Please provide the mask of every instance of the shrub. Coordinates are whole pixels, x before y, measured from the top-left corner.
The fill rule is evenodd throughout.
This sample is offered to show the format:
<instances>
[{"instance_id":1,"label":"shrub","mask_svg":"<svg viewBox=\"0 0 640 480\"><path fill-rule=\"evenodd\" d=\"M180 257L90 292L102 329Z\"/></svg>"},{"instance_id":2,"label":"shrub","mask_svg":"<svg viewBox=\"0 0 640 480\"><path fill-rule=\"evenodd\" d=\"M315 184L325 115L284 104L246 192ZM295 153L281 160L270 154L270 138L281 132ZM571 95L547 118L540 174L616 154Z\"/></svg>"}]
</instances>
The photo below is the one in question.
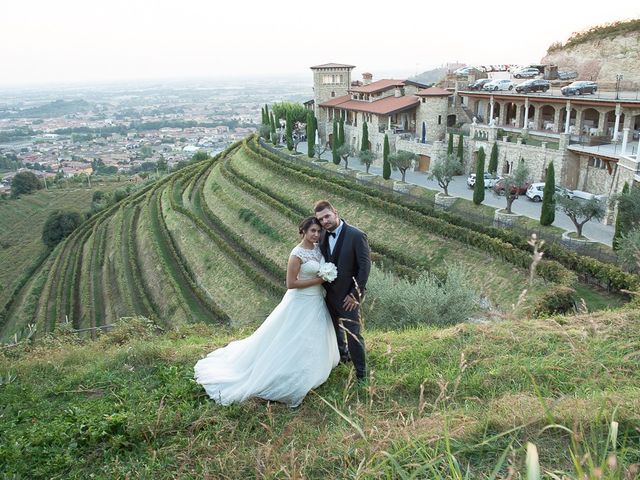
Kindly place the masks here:
<instances>
[{"instance_id":1,"label":"shrub","mask_svg":"<svg viewBox=\"0 0 640 480\"><path fill-rule=\"evenodd\" d=\"M421 324L442 325L449 325L465 321L479 306L479 295L465 278L469 277L461 267L453 266L448 269L445 280L441 281L434 275L426 272L420 273L414 281L396 276L373 266L367 285L367 293L362 312L366 325L389 329Z\"/></svg>"},{"instance_id":2,"label":"shrub","mask_svg":"<svg viewBox=\"0 0 640 480\"><path fill-rule=\"evenodd\" d=\"M537 301L534 308L534 315L541 316L541 315L562 314L574 312L576 307L575 290L572 288L566 286L558 285L544 293Z\"/></svg>"},{"instance_id":3,"label":"shrub","mask_svg":"<svg viewBox=\"0 0 640 480\"><path fill-rule=\"evenodd\" d=\"M82 217L78 212L57 210L51 213L44 224L42 234L42 239L47 247L52 248L74 231L82 222Z\"/></svg>"},{"instance_id":4,"label":"shrub","mask_svg":"<svg viewBox=\"0 0 640 480\"><path fill-rule=\"evenodd\" d=\"M16 174L12 181L11 186L11 196L16 197L23 194L28 194L42 188L42 185L39 180L33 172L28 171L24 171Z\"/></svg>"}]
</instances>

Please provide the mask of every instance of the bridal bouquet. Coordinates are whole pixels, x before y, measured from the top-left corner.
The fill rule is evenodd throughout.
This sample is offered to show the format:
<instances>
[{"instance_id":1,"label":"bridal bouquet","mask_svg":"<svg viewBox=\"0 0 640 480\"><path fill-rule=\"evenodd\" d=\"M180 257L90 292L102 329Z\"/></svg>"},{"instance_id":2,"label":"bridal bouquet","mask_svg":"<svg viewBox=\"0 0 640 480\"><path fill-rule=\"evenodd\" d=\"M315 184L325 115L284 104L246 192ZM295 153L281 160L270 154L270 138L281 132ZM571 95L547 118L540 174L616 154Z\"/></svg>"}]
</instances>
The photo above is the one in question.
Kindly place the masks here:
<instances>
[{"instance_id":1,"label":"bridal bouquet","mask_svg":"<svg viewBox=\"0 0 640 480\"><path fill-rule=\"evenodd\" d=\"M330 262L326 262L321 264L317 275L327 282L332 282L337 276L337 268L334 264Z\"/></svg>"}]
</instances>

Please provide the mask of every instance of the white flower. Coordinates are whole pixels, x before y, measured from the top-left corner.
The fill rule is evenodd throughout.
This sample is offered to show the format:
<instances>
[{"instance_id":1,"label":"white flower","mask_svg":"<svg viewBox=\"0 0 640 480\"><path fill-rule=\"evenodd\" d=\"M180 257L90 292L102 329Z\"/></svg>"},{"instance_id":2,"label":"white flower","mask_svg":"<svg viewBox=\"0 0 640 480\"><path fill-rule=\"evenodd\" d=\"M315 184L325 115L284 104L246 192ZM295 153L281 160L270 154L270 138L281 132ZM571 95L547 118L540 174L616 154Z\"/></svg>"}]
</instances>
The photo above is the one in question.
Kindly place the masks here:
<instances>
[{"instance_id":1,"label":"white flower","mask_svg":"<svg viewBox=\"0 0 640 480\"><path fill-rule=\"evenodd\" d=\"M331 282L336 279L337 275L337 268L334 264L330 262L326 262L321 264L317 275L327 282Z\"/></svg>"}]
</instances>

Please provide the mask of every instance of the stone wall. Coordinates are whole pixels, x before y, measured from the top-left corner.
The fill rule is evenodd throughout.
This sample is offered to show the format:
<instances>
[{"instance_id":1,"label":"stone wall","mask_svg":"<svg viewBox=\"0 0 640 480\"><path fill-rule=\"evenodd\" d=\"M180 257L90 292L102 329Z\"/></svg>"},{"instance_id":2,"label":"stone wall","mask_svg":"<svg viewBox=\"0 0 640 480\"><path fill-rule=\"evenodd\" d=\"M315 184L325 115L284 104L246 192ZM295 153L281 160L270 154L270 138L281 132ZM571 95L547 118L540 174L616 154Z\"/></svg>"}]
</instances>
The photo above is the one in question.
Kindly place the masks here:
<instances>
[{"instance_id":1,"label":"stone wall","mask_svg":"<svg viewBox=\"0 0 640 480\"><path fill-rule=\"evenodd\" d=\"M421 102L418 106L416 116L416 136L421 138L422 132L422 123L425 122L426 126L426 140L430 142L443 140L446 135L446 130L448 110L448 98L445 96L434 96L432 97L424 97L424 103L421 97Z\"/></svg>"},{"instance_id":2,"label":"stone wall","mask_svg":"<svg viewBox=\"0 0 640 480\"><path fill-rule=\"evenodd\" d=\"M498 175L504 175L506 171L505 165L508 163L510 167L509 171L513 170L520 159L524 160L531 173L531 180L534 182L543 181L546 168L550 162L554 162L554 168L556 172L563 172L566 156L564 152L559 150L549 149L544 146L535 146L518 143L507 142L503 140L498 140ZM484 147L486 156L485 161L485 169L490 161L490 155L493 143L486 140L470 140L468 143L471 150L471 159L476 158L473 152L477 152L481 146ZM560 175L556 177L556 182L563 184L563 179L559 178ZM466 164L473 170L472 161Z\"/></svg>"}]
</instances>

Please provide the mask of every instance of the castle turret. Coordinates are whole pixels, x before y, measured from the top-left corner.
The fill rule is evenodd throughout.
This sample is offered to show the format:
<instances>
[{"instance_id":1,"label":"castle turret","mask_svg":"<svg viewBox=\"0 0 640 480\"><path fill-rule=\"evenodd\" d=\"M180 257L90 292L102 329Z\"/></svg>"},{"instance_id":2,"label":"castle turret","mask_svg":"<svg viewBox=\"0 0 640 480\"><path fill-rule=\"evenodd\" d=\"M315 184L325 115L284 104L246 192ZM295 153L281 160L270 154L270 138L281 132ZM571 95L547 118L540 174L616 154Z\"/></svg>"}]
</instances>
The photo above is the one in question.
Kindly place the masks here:
<instances>
[{"instance_id":1,"label":"castle turret","mask_svg":"<svg viewBox=\"0 0 640 480\"><path fill-rule=\"evenodd\" d=\"M351 84L351 72L356 66L334 63L319 65L310 67L313 72L314 78L314 106L315 114L318 120L319 130L324 124L327 118L320 118L324 114L318 107L318 105L330 99L347 95ZM319 131L320 135L324 137L325 132Z\"/></svg>"}]
</instances>

